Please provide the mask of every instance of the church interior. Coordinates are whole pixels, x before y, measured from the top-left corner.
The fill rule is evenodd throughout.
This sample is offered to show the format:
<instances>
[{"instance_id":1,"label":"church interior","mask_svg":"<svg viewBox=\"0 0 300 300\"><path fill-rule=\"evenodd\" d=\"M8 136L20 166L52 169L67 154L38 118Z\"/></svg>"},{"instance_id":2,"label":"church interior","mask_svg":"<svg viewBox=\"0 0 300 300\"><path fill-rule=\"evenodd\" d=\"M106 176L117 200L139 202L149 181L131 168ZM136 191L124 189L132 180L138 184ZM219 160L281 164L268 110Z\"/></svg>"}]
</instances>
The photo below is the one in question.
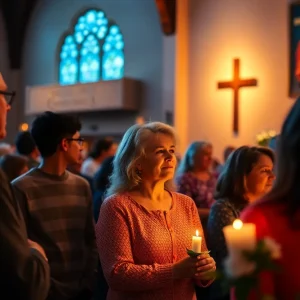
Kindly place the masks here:
<instances>
[{"instance_id":1,"label":"church interior","mask_svg":"<svg viewBox=\"0 0 300 300\"><path fill-rule=\"evenodd\" d=\"M70 111L83 115L83 131L86 136L108 135L120 137L128 127L135 122L136 118L142 118L146 121L162 121L175 125L180 137L180 148L182 152L192 140L199 139L208 140L214 144L216 157L221 158L223 150L227 145L238 146L247 143L255 143L257 135L264 131L271 130L278 132L283 119L297 95L290 92L290 43L289 2L277 0L272 2L272 10L269 6L271 1L195 1L162 1L142 0L86 1L74 0L70 6L70 0L52 1L23 0L22 5L15 5L13 1L2 1L0 18L0 62L1 72L8 83L9 89L17 91L15 104L10 113L10 117L8 141L12 142L14 136L22 123L30 123L32 117L43 110ZM105 18L115 23L120 31L124 47L120 49L124 61L120 80L132 79L136 86L131 92L136 94L133 98L125 90L130 87L125 86L120 100L100 86L104 91L99 93L99 106L91 108L87 102L74 105L73 100L57 102L58 107L50 107L45 104L50 93L55 94L56 88L62 96L64 90L59 88L62 81L60 75L62 47L67 33L75 33L76 22L89 8L103 11ZM234 105L232 88L218 89L218 83L232 80L234 76L234 59L239 59L239 79L254 78L257 82L255 87L244 87L239 90L236 111L238 115L238 133L233 129ZM132 100L131 104L127 103L126 95ZM105 99L105 94L114 97ZM110 106L105 101L116 104ZM119 122L112 122L116 117ZM68 93L79 93L75 90ZM79 77L77 83L81 83Z\"/></svg>"},{"instance_id":2,"label":"church interior","mask_svg":"<svg viewBox=\"0 0 300 300\"><path fill-rule=\"evenodd\" d=\"M0 144L0 165L14 188L29 197L26 212L34 221L25 224L28 234L29 247L34 248L47 260L51 271L56 270L54 251L30 225L40 221L43 229L51 231L56 225L45 225L39 214L33 187L26 189L30 176L46 189L52 184L43 172L61 176L67 170L88 182L93 203L95 246L98 252L96 289L90 294L85 287L74 293L67 290L62 298L51 296L53 286L37 288L35 292L21 299L54 300L146 299L201 300L243 300L243 294L253 289L231 279L235 276L259 276L250 284L261 282L263 291L275 297L265 299L292 300L300 290L300 276L289 283L279 276L271 288L258 273L265 267L271 273L273 251L278 245L263 239L267 236L288 247L280 253L280 264L286 274L295 274L286 263L293 240L300 236L299 230L290 230L286 220L300 220L300 214L293 215L291 211L300 211L297 199L297 152L300 147L297 100L300 95L300 2L292 0L16 0L0 0L0 98L5 95L8 107L5 135ZM47 111L53 112L58 121L80 119L80 130L60 141L53 156L44 156L39 147L37 121ZM271 248L266 252L254 252L270 263L252 273L240 271L230 258L220 270L231 285L223 293L217 271L227 257L241 260L242 251L252 251L259 237ZM261 199L274 199L278 202L289 196L288 217L282 217L276 207L247 206ZM160 154L165 156L160 175L156 174L160 158L147 157L146 148L159 140L163 145ZM78 205L82 182L66 186L71 194L68 204L55 213L63 215L67 206ZM69 165L70 140L81 147L81 161ZM130 127L136 124L152 133L144 140L137 134L133 139ZM17 172L10 171L18 167L8 162L15 153L27 156L26 164L20 160ZM149 222L149 212L162 211L163 229L153 221ZM36 193L41 199L55 203L57 195L50 191L43 199L42 192ZM126 156L131 162L121 161L127 151L145 158ZM168 192L168 182L174 179L176 192ZM175 202L185 206L174 218ZM187 269L195 259L195 276ZM20 146L23 138L27 143L23 154ZM169 141L170 136L176 140L176 151ZM67 196L67 191L57 186L57 192ZM274 232L276 218L281 236ZM134 139L137 148L126 149ZM173 177L164 174L168 168L173 170ZM150 248L147 260L141 251ZM159 255L170 250L170 259ZM188 211L189 217L180 217L183 210ZM191 239L192 244L179 250L179 245L188 244ZM185 196L193 199L191 209ZM69 258L62 249L67 267ZM118 226L129 235L118 233ZM122 241L122 250L114 239ZM109 252L105 246L118 250ZM204 274L214 274L207 280ZM43 265L46 278L48 267ZM109 238L108 227L114 238ZM44 218L52 216L50 211Z\"/></svg>"}]
</instances>

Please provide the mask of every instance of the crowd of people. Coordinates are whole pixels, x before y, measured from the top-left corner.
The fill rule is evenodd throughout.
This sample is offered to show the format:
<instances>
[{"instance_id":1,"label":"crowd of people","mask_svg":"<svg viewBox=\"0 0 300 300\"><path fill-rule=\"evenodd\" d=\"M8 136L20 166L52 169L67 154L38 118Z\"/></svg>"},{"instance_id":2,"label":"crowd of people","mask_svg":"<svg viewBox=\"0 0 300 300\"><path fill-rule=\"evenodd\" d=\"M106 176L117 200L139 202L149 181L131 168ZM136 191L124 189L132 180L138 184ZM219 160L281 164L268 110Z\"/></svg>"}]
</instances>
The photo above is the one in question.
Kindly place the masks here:
<instances>
[{"instance_id":1,"label":"crowd of people","mask_svg":"<svg viewBox=\"0 0 300 300\"><path fill-rule=\"evenodd\" d=\"M216 164L213 155L213 145L205 141L194 141L179 160L176 148L178 138L174 128L161 122L154 122L133 125L127 130L119 144L108 137L95 142L86 158L81 157L85 141L80 135L81 123L77 117L48 111L36 117L29 132L19 132L13 147L6 144L0 145L0 240L0 285L2 293L13 299L45 300L158 299L190 300L197 299L226 300L236 296L228 289L221 288L222 282L214 276L216 270L223 268L223 261L228 255L223 228L239 218L257 225L257 238L271 236L282 246L281 272L263 274L260 282L262 290L277 299L293 299L300 292L300 279L296 272L300 264L296 258L300 231L298 226L300 221L297 177L300 164L298 153L300 146L300 100L298 100L285 120L281 133L276 143L276 153L270 148L246 145L237 148L227 147L224 152L224 165ZM5 99L6 83L0 78L0 137L5 139L7 116L11 105ZM187 254L196 230L202 238L201 253L194 257Z\"/></svg>"}]
</instances>

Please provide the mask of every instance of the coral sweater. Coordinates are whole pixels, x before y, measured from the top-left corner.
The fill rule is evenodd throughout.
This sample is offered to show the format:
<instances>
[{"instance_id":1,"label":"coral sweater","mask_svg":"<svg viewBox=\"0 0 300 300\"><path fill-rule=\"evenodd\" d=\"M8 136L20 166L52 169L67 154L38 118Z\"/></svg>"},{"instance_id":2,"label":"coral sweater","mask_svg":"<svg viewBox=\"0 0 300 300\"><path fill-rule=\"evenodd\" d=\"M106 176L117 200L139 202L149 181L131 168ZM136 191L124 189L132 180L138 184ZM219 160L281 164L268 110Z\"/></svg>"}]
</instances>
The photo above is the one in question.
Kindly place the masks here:
<instances>
[{"instance_id":1,"label":"coral sweater","mask_svg":"<svg viewBox=\"0 0 300 300\"><path fill-rule=\"evenodd\" d=\"M195 281L191 279L174 280L172 274L172 267L175 262L187 257L186 249L191 248L192 237L198 229L203 238L202 251L207 250L202 227L195 204L191 198L178 193L171 193L173 200L171 209L167 211L149 211L132 199L128 193L114 195L105 200L101 208L99 220L96 227L97 244L103 270L109 286L109 291L107 299L112 300L126 299L153 300L165 299L172 300L189 300L196 299L194 288ZM201 286L201 282L197 284Z\"/></svg>"}]
</instances>

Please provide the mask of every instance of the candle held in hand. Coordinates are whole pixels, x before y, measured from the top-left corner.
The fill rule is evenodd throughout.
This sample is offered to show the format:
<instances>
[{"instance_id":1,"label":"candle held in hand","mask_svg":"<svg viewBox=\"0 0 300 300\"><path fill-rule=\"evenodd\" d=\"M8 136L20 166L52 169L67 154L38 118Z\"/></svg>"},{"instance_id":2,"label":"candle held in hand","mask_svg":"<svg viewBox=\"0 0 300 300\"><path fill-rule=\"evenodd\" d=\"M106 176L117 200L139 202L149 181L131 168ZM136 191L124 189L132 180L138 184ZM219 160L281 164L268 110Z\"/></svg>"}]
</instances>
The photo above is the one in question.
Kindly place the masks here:
<instances>
[{"instance_id":1,"label":"candle held in hand","mask_svg":"<svg viewBox=\"0 0 300 300\"><path fill-rule=\"evenodd\" d=\"M196 253L201 253L202 237L199 236L199 232L200 231L196 230L196 236L193 236L192 239L192 251Z\"/></svg>"},{"instance_id":2,"label":"candle held in hand","mask_svg":"<svg viewBox=\"0 0 300 300\"><path fill-rule=\"evenodd\" d=\"M256 244L256 229L255 224L249 223L243 224L242 220L236 219L232 225L224 226L223 230L229 254L234 256L239 254L244 250L250 250L250 251L254 249Z\"/></svg>"}]
</instances>

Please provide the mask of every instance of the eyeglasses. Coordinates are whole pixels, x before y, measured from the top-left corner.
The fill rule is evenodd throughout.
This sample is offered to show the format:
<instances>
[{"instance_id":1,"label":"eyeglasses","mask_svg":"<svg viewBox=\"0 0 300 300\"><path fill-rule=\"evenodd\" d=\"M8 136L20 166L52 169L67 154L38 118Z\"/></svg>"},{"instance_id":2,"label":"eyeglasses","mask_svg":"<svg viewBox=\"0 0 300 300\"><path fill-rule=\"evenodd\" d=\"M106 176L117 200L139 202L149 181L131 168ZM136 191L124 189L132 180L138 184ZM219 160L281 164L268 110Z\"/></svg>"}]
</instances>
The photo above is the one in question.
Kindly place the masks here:
<instances>
[{"instance_id":1,"label":"eyeglasses","mask_svg":"<svg viewBox=\"0 0 300 300\"><path fill-rule=\"evenodd\" d=\"M72 141L76 141L81 147L83 145L85 140L83 139L85 138L67 138L67 140Z\"/></svg>"},{"instance_id":2,"label":"eyeglasses","mask_svg":"<svg viewBox=\"0 0 300 300\"><path fill-rule=\"evenodd\" d=\"M0 94L4 95L5 99L7 103L7 104L11 106L13 102L14 98L16 94L16 92L15 91L11 92L1 91L0 89Z\"/></svg>"}]
</instances>

